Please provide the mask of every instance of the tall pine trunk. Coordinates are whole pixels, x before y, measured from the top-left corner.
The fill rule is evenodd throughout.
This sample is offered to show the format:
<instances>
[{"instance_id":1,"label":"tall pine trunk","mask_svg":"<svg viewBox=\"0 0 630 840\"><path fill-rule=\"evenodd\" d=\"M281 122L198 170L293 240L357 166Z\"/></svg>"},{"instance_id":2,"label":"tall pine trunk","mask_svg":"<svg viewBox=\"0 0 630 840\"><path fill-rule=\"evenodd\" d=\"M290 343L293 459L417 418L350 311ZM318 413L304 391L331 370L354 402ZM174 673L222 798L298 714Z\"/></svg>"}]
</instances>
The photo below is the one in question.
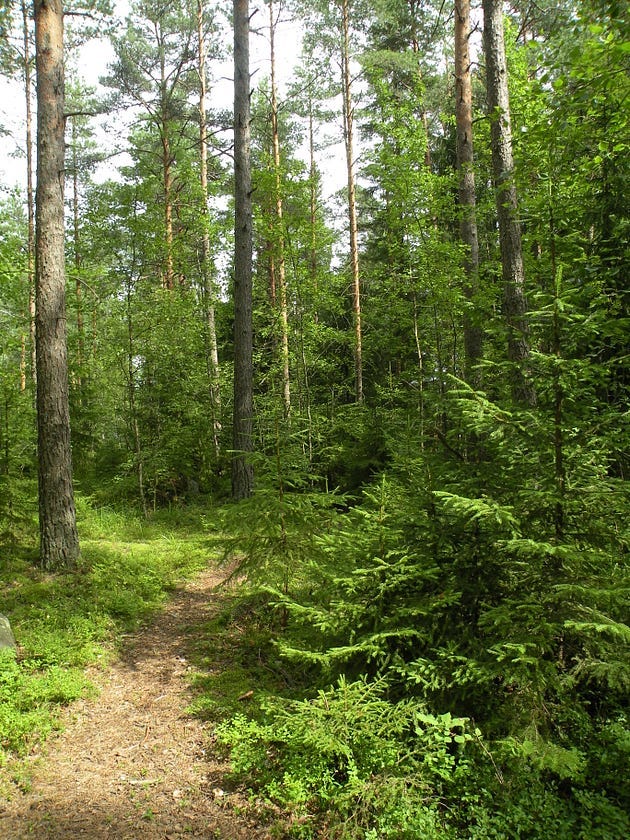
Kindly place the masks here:
<instances>
[{"instance_id":1,"label":"tall pine trunk","mask_svg":"<svg viewBox=\"0 0 630 840\"><path fill-rule=\"evenodd\" d=\"M197 33L199 88L199 135L200 157L200 180L204 218L204 226L202 238L201 272L205 314L205 333L207 337L207 360L210 385L210 398L212 415L213 441L216 458L220 456L221 414L220 377L215 312L215 286L212 275L212 262L208 224L209 220L208 205L208 151L207 147L206 90L206 50L203 24L204 12L203 0L197 0Z\"/></svg>"},{"instance_id":2,"label":"tall pine trunk","mask_svg":"<svg viewBox=\"0 0 630 840\"><path fill-rule=\"evenodd\" d=\"M479 252L476 217L476 206L472 112L471 64L469 47L470 29L470 0L456 0L454 11L455 36L454 41L457 147L458 187L458 200L460 212L460 237L467 249L464 268L466 278L464 292L468 305L464 320L465 376L471 387L481 387L481 377L477 366L481 359L483 336L481 328L475 321L472 309L478 286Z\"/></svg>"},{"instance_id":3,"label":"tall pine trunk","mask_svg":"<svg viewBox=\"0 0 630 840\"><path fill-rule=\"evenodd\" d=\"M252 252L253 248L250 131L249 12L249 0L234 0L234 149L235 171L235 248L234 271L234 390L233 447L235 452L232 462L232 495L237 500L250 496L253 491L253 468L249 456L253 449L253 337L252 314Z\"/></svg>"},{"instance_id":4,"label":"tall pine trunk","mask_svg":"<svg viewBox=\"0 0 630 840\"><path fill-rule=\"evenodd\" d=\"M26 138L27 211L28 227L27 252L27 267L29 330L31 365L31 375L34 385L37 379L36 368L35 309L35 231L33 174L32 103L31 41L29 22L29 7L26 0L22 0L21 7L23 22L24 74L25 109L26 117ZM21 384L23 391L26 386L25 376Z\"/></svg>"},{"instance_id":5,"label":"tall pine trunk","mask_svg":"<svg viewBox=\"0 0 630 840\"><path fill-rule=\"evenodd\" d=\"M162 282L164 288L171 290L174 288L173 239L173 157L171 149L170 132L170 111L167 84L164 44L160 43L160 128L162 151L162 172L164 196L164 225L165 247ZM164 34L160 29L160 37L164 39Z\"/></svg>"},{"instance_id":6,"label":"tall pine trunk","mask_svg":"<svg viewBox=\"0 0 630 840\"><path fill-rule=\"evenodd\" d=\"M487 98L491 121L491 141L497 215L498 219L504 293L503 298L503 310L508 332L508 358L513 363L512 392L516 401L531 406L536 404L536 392L527 375L527 363L530 355L528 340L528 322L520 224L518 216L518 202L514 174L507 67L505 49L502 0L483 0Z\"/></svg>"},{"instance_id":7,"label":"tall pine trunk","mask_svg":"<svg viewBox=\"0 0 630 840\"><path fill-rule=\"evenodd\" d=\"M342 38L341 47L342 69L342 94L344 125L344 137L346 153L347 186L350 244L350 257L352 284L352 299L354 338L355 396L357 404L363 402L363 370L361 294L356 203L356 190L354 174L354 145L353 140L354 108L352 98L350 60L349 23L349 0L342 0Z\"/></svg>"},{"instance_id":8,"label":"tall pine trunk","mask_svg":"<svg viewBox=\"0 0 630 840\"><path fill-rule=\"evenodd\" d=\"M290 370L288 316L284 235L283 226L283 204L281 184L279 127L277 97L275 43L275 29L273 0L269 0L270 48L271 78L271 113L275 201L275 211L278 230L274 250L277 255L277 283L281 333L282 382L284 414L286 419L290 418L291 408Z\"/></svg>"},{"instance_id":9,"label":"tall pine trunk","mask_svg":"<svg viewBox=\"0 0 630 840\"><path fill-rule=\"evenodd\" d=\"M36 205L36 319L40 558L44 569L74 568L79 555L79 546L73 490L69 411L65 293L64 216L64 122L63 12L61 0L35 0L35 31L37 86L37 178Z\"/></svg>"}]
</instances>

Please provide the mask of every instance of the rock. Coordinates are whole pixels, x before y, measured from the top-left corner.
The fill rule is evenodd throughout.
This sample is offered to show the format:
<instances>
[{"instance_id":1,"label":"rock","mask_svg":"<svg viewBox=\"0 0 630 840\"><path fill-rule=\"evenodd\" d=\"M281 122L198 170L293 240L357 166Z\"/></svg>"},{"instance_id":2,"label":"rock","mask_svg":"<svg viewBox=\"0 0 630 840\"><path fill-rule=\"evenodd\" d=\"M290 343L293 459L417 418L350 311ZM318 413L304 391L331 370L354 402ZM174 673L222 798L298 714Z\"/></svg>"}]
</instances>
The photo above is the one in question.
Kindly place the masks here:
<instances>
[{"instance_id":1,"label":"rock","mask_svg":"<svg viewBox=\"0 0 630 840\"><path fill-rule=\"evenodd\" d=\"M0 649L7 648L16 649L17 646L8 618L4 615L0 613Z\"/></svg>"}]
</instances>

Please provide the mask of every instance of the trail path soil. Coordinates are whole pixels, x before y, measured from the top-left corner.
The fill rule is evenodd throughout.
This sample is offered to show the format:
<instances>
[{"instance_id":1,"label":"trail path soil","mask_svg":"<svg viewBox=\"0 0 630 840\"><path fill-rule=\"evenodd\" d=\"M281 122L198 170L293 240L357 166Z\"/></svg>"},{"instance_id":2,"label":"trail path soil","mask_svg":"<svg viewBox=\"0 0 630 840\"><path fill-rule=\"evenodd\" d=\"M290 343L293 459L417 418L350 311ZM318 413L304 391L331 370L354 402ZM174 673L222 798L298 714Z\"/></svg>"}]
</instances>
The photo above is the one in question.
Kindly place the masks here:
<instances>
[{"instance_id":1,"label":"trail path soil","mask_svg":"<svg viewBox=\"0 0 630 840\"><path fill-rule=\"evenodd\" d=\"M1 840L88 838L92 840L168 840L172 838L203 838L207 840L253 840L269 836L264 830L239 820L221 786L222 763L211 754L209 735L202 722L185 712L190 701L187 650L195 636L195 628L207 621L218 608L215 590L222 577L211 568L179 589L151 624L125 639L121 656L112 666L88 674L100 689L97 697L77 702L66 711L63 731L50 738L34 768L30 792L16 791L9 801L0 802L0 836Z\"/></svg>"}]
</instances>

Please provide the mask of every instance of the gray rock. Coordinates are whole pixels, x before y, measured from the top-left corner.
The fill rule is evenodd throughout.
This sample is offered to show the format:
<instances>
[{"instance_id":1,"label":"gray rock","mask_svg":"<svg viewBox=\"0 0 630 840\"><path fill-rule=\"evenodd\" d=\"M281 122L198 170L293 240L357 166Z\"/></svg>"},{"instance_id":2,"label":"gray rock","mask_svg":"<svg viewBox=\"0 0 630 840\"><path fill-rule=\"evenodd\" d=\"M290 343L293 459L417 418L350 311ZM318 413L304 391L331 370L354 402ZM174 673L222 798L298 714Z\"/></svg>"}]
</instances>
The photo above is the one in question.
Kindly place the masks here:
<instances>
[{"instance_id":1,"label":"gray rock","mask_svg":"<svg viewBox=\"0 0 630 840\"><path fill-rule=\"evenodd\" d=\"M4 615L0 613L0 649L5 648L9 648L16 649L16 642L8 618Z\"/></svg>"}]
</instances>

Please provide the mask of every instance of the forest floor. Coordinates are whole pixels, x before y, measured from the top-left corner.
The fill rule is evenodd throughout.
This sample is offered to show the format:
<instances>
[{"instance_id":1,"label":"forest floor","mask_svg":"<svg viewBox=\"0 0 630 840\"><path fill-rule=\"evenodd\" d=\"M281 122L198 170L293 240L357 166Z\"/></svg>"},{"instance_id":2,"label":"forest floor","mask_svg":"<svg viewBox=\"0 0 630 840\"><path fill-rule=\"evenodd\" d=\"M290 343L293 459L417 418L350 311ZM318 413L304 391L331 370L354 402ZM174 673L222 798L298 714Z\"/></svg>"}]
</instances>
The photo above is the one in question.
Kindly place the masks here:
<instances>
[{"instance_id":1,"label":"forest floor","mask_svg":"<svg viewBox=\"0 0 630 840\"><path fill-rule=\"evenodd\" d=\"M210 840L253 840L270 835L239 815L246 803L236 793L223 791L222 778L227 768L223 759L213 753L208 725L187 710L192 698L190 654L201 629L220 609L221 597L215 592L224 575L209 568L177 589L159 614L148 625L124 639L119 657L106 667L90 669L88 675L97 688L95 696L75 702L65 710L61 730L47 741L38 755L29 756L29 785L15 786L11 796L0 803L0 836L5 840L57 838L113 838L119 840L152 840L183 837Z\"/></svg>"}]
</instances>

